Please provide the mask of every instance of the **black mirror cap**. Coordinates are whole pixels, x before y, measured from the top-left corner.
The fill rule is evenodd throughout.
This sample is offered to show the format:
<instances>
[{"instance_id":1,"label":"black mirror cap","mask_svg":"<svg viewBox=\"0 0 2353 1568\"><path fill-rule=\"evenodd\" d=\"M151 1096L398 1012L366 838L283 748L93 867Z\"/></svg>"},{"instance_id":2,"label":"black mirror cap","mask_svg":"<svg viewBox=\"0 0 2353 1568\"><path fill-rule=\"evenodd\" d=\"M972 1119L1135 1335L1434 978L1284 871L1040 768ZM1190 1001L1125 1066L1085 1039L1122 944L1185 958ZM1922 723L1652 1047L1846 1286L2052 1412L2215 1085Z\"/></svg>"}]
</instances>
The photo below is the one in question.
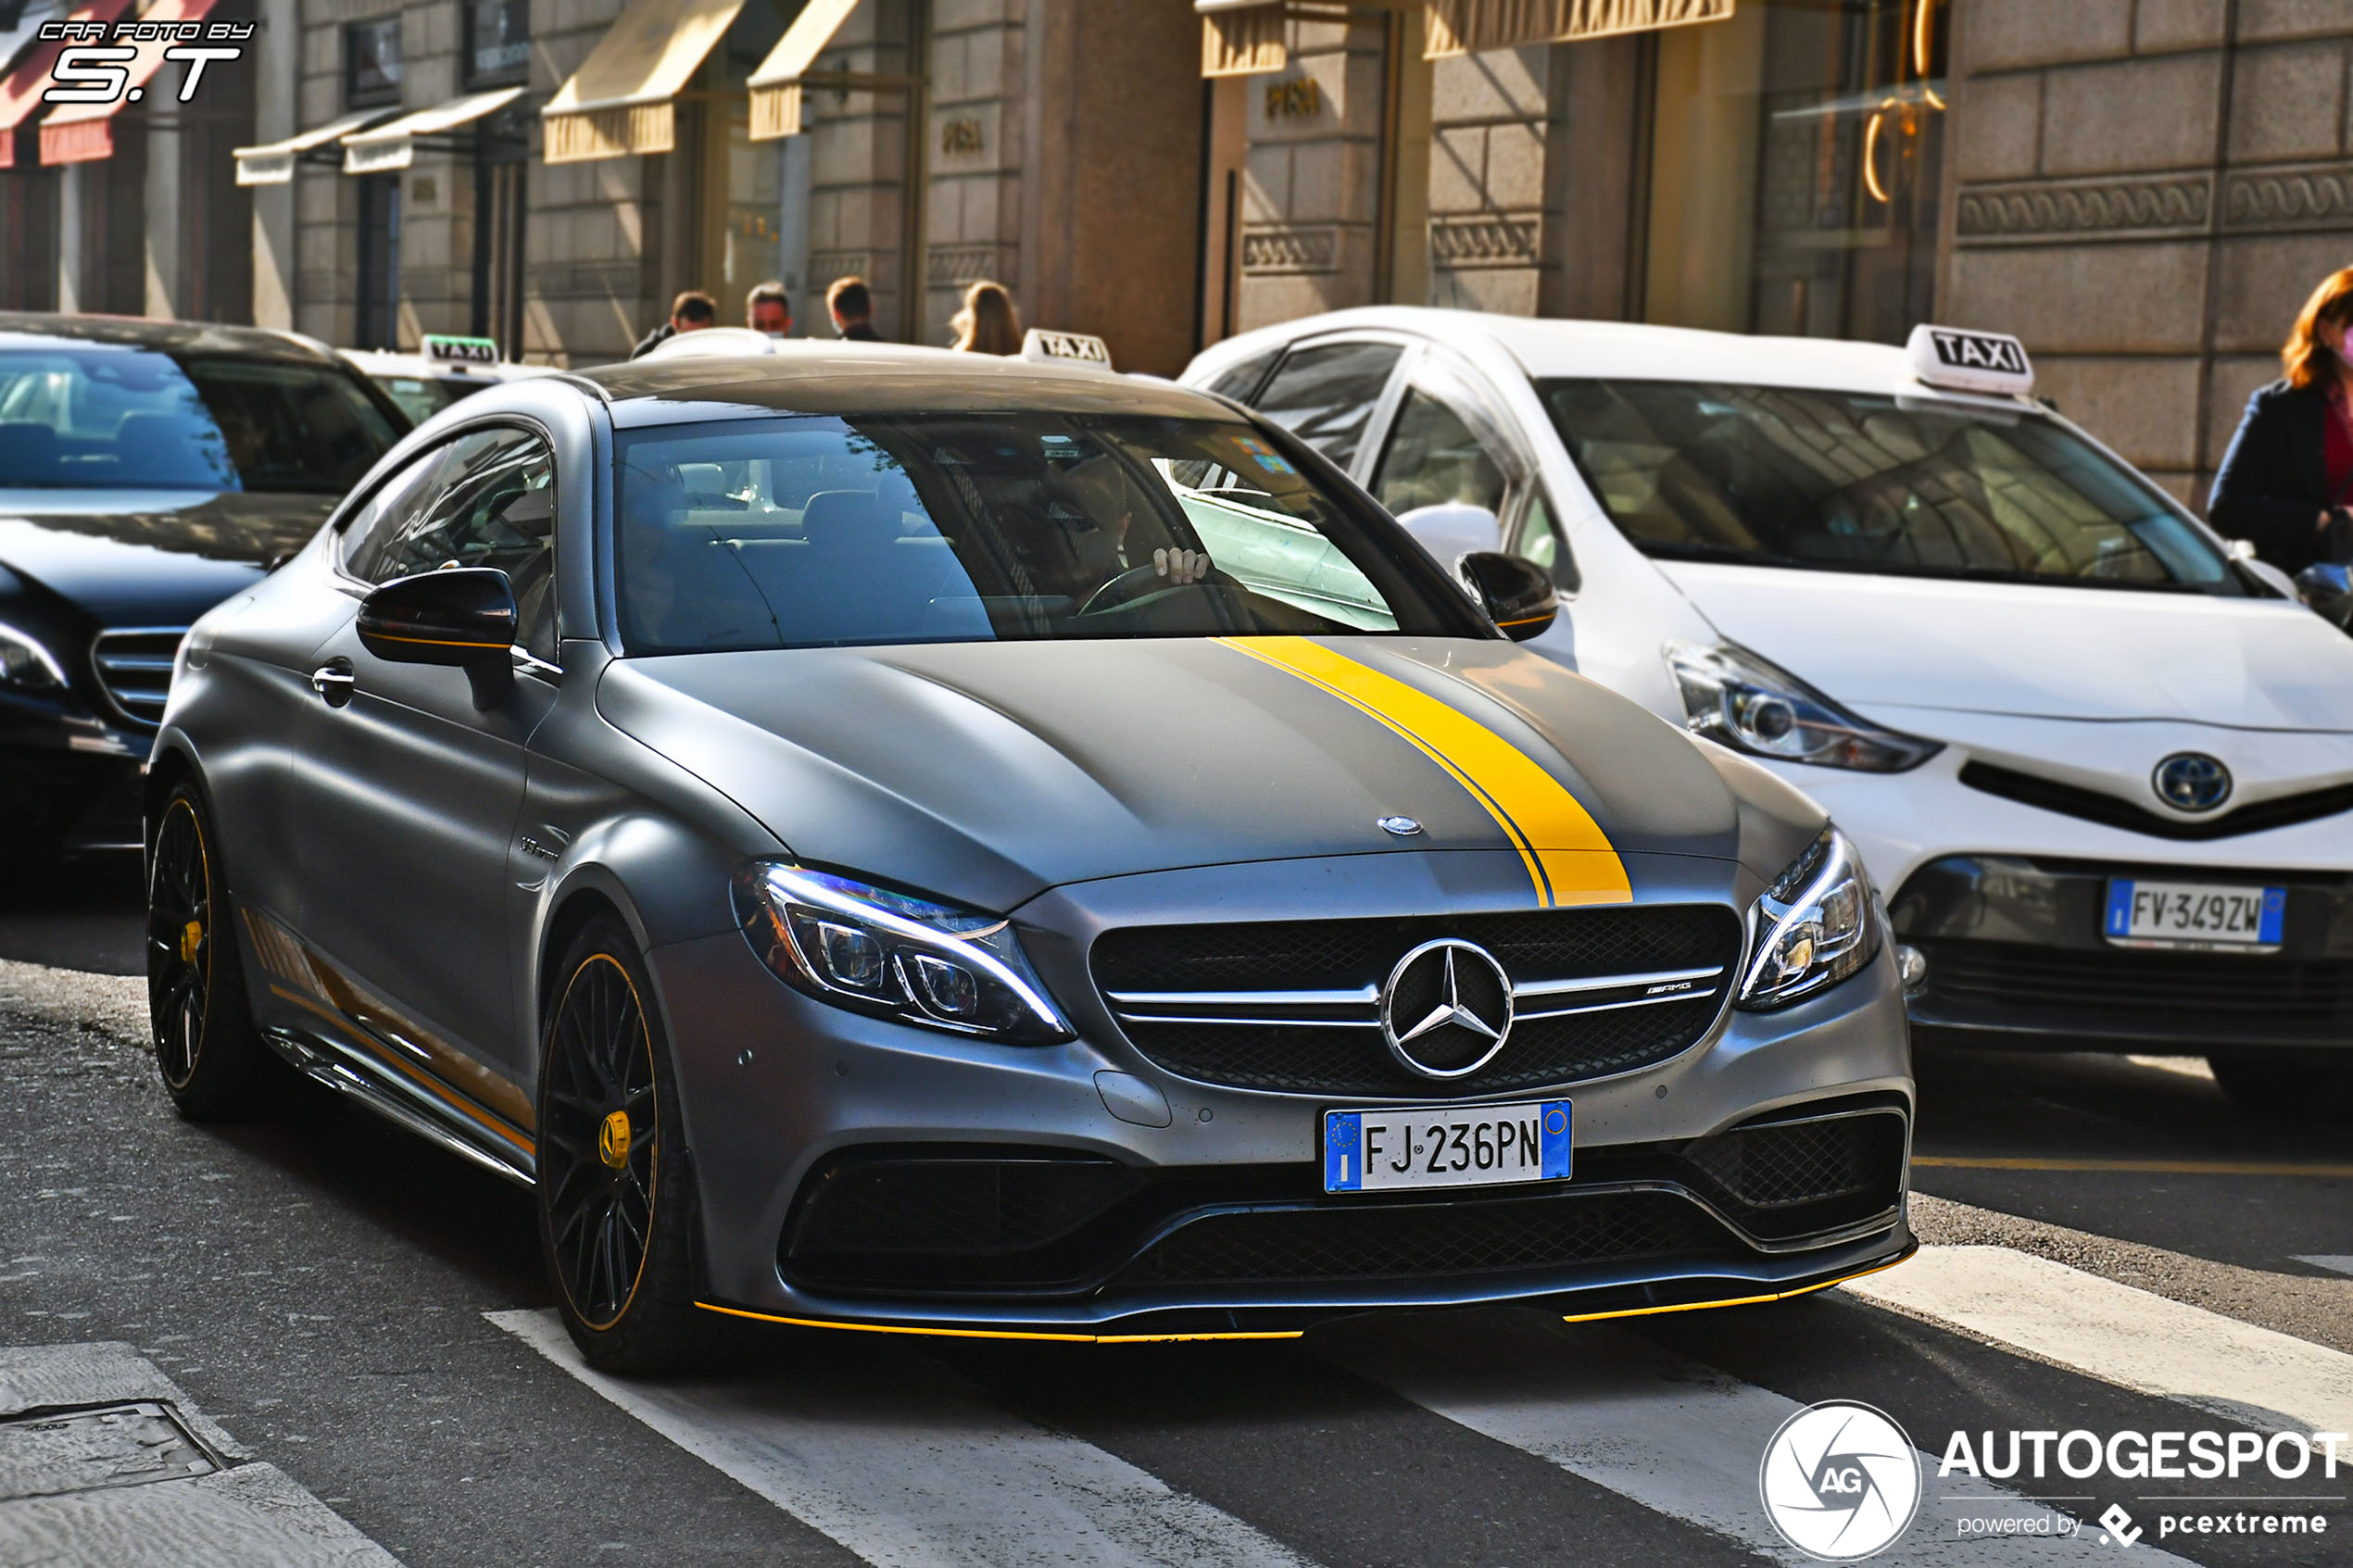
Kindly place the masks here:
<instances>
[{"instance_id":1,"label":"black mirror cap","mask_svg":"<svg viewBox=\"0 0 2353 1568\"><path fill-rule=\"evenodd\" d=\"M376 588L362 602L355 621L359 638L371 653L388 661L463 667L494 659L505 664L515 635L519 610L506 572L489 568L449 568L394 580Z\"/></svg>"},{"instance_id":2,"label":"black mirror cap","mask_svg":"<svg viewBox=\"0 0 2353 1568\"><path fill-rule=\"evenodd\" d=\"M1502 552L1476 551L1462 556L1457 570L1491 621L1512 641L1526 642L1541 634L1553 625L1560 609L1557 589L1549 575L1531 562Z\"/></svg>"}]
</instances>

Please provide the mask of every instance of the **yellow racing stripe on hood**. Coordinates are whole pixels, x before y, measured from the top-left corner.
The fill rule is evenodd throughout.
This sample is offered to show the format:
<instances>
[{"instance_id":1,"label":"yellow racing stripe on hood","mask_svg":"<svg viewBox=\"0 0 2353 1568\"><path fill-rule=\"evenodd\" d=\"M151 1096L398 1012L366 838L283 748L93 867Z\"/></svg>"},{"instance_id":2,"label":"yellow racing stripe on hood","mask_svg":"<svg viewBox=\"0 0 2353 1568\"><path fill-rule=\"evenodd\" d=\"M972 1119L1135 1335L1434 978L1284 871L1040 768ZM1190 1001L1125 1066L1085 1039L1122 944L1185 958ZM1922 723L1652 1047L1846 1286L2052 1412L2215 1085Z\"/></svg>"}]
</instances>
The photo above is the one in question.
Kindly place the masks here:
<instances>
[{"instance_id":1,"label":"yellow racing stripe on hood","mask_svg":"<svg viewBox=\"0 0 2353 1568\"><path fill-rule=\"evenodd\" d=\"M1416 746L1454 778L1493 819L1520 855L1533 884L1540 908L1631 902L1630 884L1622 860L1591 814L1556 779L1513 744L1460 710L1395 678L1302 636L1217 638L1220 644L1309 683L1356 708Z\"/></svg>"}]
</instances>

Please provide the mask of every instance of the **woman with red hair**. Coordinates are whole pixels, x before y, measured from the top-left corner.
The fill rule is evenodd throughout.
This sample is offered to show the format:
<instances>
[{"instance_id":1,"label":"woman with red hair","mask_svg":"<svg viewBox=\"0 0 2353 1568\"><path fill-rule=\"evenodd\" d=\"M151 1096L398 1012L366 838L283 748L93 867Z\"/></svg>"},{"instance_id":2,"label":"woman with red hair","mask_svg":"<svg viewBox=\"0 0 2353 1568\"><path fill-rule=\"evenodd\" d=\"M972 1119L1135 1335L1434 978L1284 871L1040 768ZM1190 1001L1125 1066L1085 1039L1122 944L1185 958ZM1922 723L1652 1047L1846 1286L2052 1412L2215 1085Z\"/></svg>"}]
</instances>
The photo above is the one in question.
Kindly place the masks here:
<instances>
[{"instance_id":1,"label":"woman with red hair","mask_svg":"<svg viewBox=\"0 0 2353 1568\"><path fill-rule=\"evenodd\" d=\"M2208 518L2219 533L2252 541L2260 558L2291 574L2320 559L2353 560L2353 370L2347 357L2347 328L2353 328L2353 267L2331 273L2309 297L2282 352L2284 378L2255 392L2217 474L2208 507Z\"/></svg>"}]
</instances>

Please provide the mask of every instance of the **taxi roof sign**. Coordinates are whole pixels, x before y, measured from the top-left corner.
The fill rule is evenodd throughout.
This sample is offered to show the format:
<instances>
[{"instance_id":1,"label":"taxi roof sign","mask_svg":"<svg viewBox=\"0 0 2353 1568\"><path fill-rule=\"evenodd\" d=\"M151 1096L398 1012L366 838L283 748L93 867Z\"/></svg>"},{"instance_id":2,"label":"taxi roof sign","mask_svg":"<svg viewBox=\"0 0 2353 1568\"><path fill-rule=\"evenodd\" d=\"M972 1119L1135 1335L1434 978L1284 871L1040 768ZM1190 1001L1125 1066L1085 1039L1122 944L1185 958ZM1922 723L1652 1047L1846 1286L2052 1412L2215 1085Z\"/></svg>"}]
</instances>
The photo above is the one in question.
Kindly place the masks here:
<instances>
[{"instance_id":1,"label":"taxi roof sign","mask_svg":"<svg viewBox=\"0 0 2353 1568\"><path fill-rule=\"evenodd\" d=\"M2021 396L2031 395L2034 382L2032 368L2020 340L2008 334L1923 324L1915 327L1906 345L1906 358L1916 378L1925 384L1964 391Z\"/></svg>"},{"instance_id":2,"label":"taxi roof sign","mask_svg":"<svg viewBox=\"0 0 2353 1568\"><path fill-rule=\"evenodd\" d=\"M1026 332L1021 356L1025 360L1041 363L1079 363L1108 370L1113 367L1107 342L1091 334L1031 328Z\"/></svg>"},{"instance_id":3,"label":"taxi roof sign","mask_svg":"<svg viewBox=\"0 0 2353 1568\"><path fill-rule=\"evenodd\" d=\"M496 340L484 337L426 333L421 339L421 356L430 361L460 366L472 364L492 365L497 363L500 357Z\"/></svg>"}]
</instances>

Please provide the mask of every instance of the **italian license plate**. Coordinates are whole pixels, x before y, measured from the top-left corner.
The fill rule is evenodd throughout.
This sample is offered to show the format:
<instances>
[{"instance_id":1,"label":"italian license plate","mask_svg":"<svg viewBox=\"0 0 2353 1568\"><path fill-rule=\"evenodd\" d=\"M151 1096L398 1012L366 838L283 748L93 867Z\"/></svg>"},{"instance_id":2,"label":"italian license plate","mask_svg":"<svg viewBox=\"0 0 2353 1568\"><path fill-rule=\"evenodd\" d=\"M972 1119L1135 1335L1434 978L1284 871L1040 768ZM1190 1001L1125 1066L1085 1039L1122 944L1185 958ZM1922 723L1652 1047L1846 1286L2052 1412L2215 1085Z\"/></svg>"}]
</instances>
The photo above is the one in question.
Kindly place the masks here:
<instances>
[{"instance_id":1,"label":"italian license plate","mask_svg":"<svg viewBox=\"0 0 2353 1568\"><path fill-rule=\"evenodd\" d=\"M1327 1193L1476 1186L1567 1180L1571 1169L1571 1105L1566 1100L1493 1105L1325 1112L1324 1119L1324 1183Z\"/></svg>"},{"instance_id":2,"label":"italian license plate","mask_svg":"<svg viewBox=\"0 0 2353 1568\"><path fill-rule=\"evenodd\" d=\"M2283 887L2150 882L2111 878L2102 932L2111 945L2165 948L2228 947L2245 949L2274 949L2281 945L2285 898Z\"/></svg>"}]
</instances>

